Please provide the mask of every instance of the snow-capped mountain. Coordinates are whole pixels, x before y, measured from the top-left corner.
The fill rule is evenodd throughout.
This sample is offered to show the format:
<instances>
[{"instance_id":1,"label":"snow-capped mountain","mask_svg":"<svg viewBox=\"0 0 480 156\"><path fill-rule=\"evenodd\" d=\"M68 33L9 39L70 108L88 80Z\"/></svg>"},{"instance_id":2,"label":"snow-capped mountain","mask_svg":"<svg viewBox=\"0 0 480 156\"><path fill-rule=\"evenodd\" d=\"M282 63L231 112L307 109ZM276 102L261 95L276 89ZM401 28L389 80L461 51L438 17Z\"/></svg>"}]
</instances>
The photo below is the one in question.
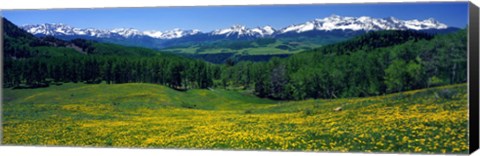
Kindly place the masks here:
<instances>
[{"instance_id":1,"label":"snow-capped mountain","mask_svg":"<svg viewBox=\"0 0 480 156\"><path fill-rule=\"evenodd\" d=\"M302 32L318 30L321 31L344 30L350 30L357 31L361 30L365 31L388 30L405 30L410 29L415 30L438 29L445 29L449 27L444 24L439 22L432 18L420 21L416 19L412 20L400 20L393 17L385 18L374 18L365 16L357 17L344 17L336 15L331 16L319 19L315 19L301 24L291 25L280 30L280 33L286 33L291 32L302 33Z\"/></svg>"},{"instance_id":2,"label":"snow-capped mountain","mask_svg":"<svg viewBox=\"0 0 480 156\"><path fill-rule=\"evenodd\" d=\"M261 37L270 36L274 34L276 32L274 28L270 26L259 27L253 28L246 28L245 26L241 25L233 25L232 27L223 29L218 29L210 33L212 35L224 35L227 37L234 36L238 38L241 37Z\"/></svg>"},{"instance_id":3,"label":"snow-capped mountain","mask_svg":"<svg viewBox=\"0 0 480 156\"><path fill-rule=\"evenodd\" d=\"M175 29L163 32L159 31L141 31L136 29L130 28L120 28L109 30L103 30L91 28L85 28L87 29L79 28L75 28L68 25L62 24L51 24L45 23L47 24L27 25L21 27L21 28L32 34L37 35L67 36L84 36L104 38L111 38L120 36L126 38L147 36L152 38L163 39L171 39L178 38L190 35L194 35L201 32L198 30L187 30Z\"/></svg>"},{"instance_id":4,"label":"snow-capped mountain","mask_svg":"<svg viewBox=\"0 0 480 156\"><path fill-rule=\"evenodd\" d=\"M184 30L177 28L175 28L175 29L163 32L159 31L144 31L143 34L150 37L154 38L163 39L169 39L180 38L185 36L194 35L202 32L199 32L201 31L197 29L191 30Z\"/></svg>"},{"instance_id":5,"label":"snow-capped mountain","mask_svg":"<svg viewBox=\"0 0 480 156\"><path fill-rule=\"evenodd\" d=\"M207 41L228 40L245 40L268 37L271 38L300 38L307 39L310 37L335 36L341 38L346 38L351 37L365 33L369 31L386 30L413 30L422 31L430 33L443 33L458 30L458 28L450 27L432 18L421 20L416 19L408 20L403 20L392 17L384 18L375 18L366 16L356 17L344 17L336 15L332 15L327 17L314 19L306 22L292 25L278 29L276 29L269 25L261 27L249 27L242 25L234 25L230 27L215 30L208 32L202 32L196 29L190 30L175 29L164 31L157 31L153 30L143 31L131 28L121 28L108 30L104 30L92 28L77 28L63 24L47 24L27 25L20 27L36 36L51 35L63 39L68 40L76 38L80 38L120 44L153 48L163 48L176 45L196 43L202 43Z\"/></svg>"},{"instance_id":6,"label":"snow-capped mountain","mask_svg":"<svg viewBox=\"0 0 480 156\"><path fill-rule=\"evenodd\" d=\"M139 36L144 35L143 32L140 31L136 29L130 28L116 28L118 29L114 29L110 31L108 31L108 33L117 34L124 37L129 38L127 37Z\"/></svg>"},{"instance_id":7,"label":"snow-capped mountain","mask_svg":"<svg viewBox=\"0 0 480 156\"><path fill-rule=\"evenodd\" d=\"M86 29L74 28L70 26L63 24L55 24L57 23L51 24L49 24L45 23L47 24L27 25L21 27L21 28L32 34L37 35L50 35L54 36L63 35L84 35L96 37L100 37L104 36L109 33L108 31L104 31L95 29Z\"/></svg>"},{"instance_id":8,"label":"snow-capped mountain","mask_svg":"<svg viewBox=\"0 0 480 156\"><path fill-rule=\"evenodd\" d=\"M449 28L448 26L432 18L421 20L414 19L412 20L401 20L393 17L385 18L374 18L365 16L357 17L344 17L336 15L332 15L328 17L315 19L307 22L288 26L280 29L276 29L270 26L248 28L243 25L234 25L228 28L214 30L205 34L216 36L224 36L230 38L253 37L269 37L289 33L301 33L311 31L330 31L335 30L366 31L389 30L405 30L409 29L414 30L445 29ZM193 35L202 34L199 30L188 30L176 29L165 31L142 31L131 28L123 28L108 30L104 30L89 28L85 29L81 28L76 28L63 24L39 24L35 25L26 25L22 27L26 31L35 35L48 35L59 36L57 35L71 36L75 35L105 38L120 36L125 38L146 36L157 39L162 39L166 40L180 38Z\"/></svg>"}]
</instances>

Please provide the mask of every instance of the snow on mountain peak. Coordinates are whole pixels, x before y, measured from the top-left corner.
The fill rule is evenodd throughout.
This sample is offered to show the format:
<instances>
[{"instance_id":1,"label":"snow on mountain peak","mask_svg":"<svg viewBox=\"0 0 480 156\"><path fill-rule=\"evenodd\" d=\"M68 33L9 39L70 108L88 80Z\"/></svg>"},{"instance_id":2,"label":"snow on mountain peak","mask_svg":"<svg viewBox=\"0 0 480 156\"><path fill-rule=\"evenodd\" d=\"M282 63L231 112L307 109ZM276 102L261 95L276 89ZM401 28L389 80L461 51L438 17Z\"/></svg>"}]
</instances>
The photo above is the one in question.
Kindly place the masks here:
<instances>
[{"instance_id":1,"label":"snow on mountain peak","mask_svg":"<svg viewBox=\"0 0 480 156\"><path fill-rule=\"evenodd\" d=\"M247 31L246 27L243 25L234 25L228 28L222 29L218 29L212 32L214 33L211 34L218 35L224 35L229 36L233 34L237 33L238 35L245 34Z\"/></svg>"},{"instance_id":2,"label":"snow on mountain peak","mask_svg":"<svg viewBox=\"0 0 480 156\"><path fill-rule=\"evenodd\" d=\"M357 17L345 17L336 15L332 15L324 18L315 19L301 24L292 25L287 27L280 30L281 33L294 32L300 33L302 32L314 30L323 30L327 31L338 30L352 30L356 31L361 30L367 31L378 30L399 30L412 29L416 30L433 29L446 29L448 26L435 20L436 19L431 18L421 21L416 19L412 20L400 20L393 17L386 18L382 19L365 16Z\"/></svg>"},{"instance_id":3,"label":"snow on mountain peak","mask_svg":"<svg viewBox=\"0 0 480 156\"><path fill-rule=\"evenodd\" d=\"M202 32L198 29L193 29L192 31L191 29L190 35L194 35Z\"/></svg>"},{"instance_id":4,"label":"snow on mountain peak","mask_svg":"<svg viewBox=\"0 0 480 156\"><path fill-rule=\"evenodd\" d=\"M276 31L274 28L268 25L263 27L262 28L265 35L271 35L275 33Z\"/></svg>"},{"instance_id":5,"label":"snow on mountain peak","mask_svg":"<svg viewBox=\"0 0 480 156\"><path fill-rule=\"evenodd\" d=\"M132 28L119 28L108 30L104 30L89 28L76 28L63 24L58 24L54 23L50 24L46 23L44 24L30 25L26 25L22 26L22 30L23 29L30 33L35 35L39 34L44 35L53 35L51 36L60 35L84 35L88 36L97 37L109 38L113 36L121 36L127 38L137 36L141 37L142 36L148 36L153 38L164 39L168 39L179 38L188 35L192 35L196 34L201 33L199 29L185 31L181 29L177 28L170 30L162 32L163 31L142 31Z\"/></svg>"},{"instance_id":6,"label":"snow on mountain peak","mask_svg":"<svg viewBox=\"0 0 480 156\"><path fill-rule=\"evenodd\" d=\"M421 21L414 19L416 20L412 20L404 21L404 24L407 28L416 30L431 29L446 29L448 26L444 24L439 22L432 18L431 18Z\"/></svg>"},{"instance_id":7,"label":"snow on mountain peak","mask_svg":"<svg viewBox=\"0 0 480 156\"><path fill-rule=\"evenodd\" d=\"M143 35L143 33L136 29L130 28L116 28L118 29L114 29L109 32L114 33L116 33L122 36L127 38L130 37L139 35Z\"/></svg>"},{"instance_id":8,"label":"snow on mountain peak","mask_svg":"<svg viewBox=\"0 0 480 156\"><path fill-rule=\"evenodd\" d=\"M330 15L329 17L323 18L326 19L338 20L342 18L341 16L334 14Z\"/></svg>"},{"instance_id":9,"label":"snow on mountain peak","mask_svg":"<svg viewBox=\"0 0 480 156\"><path fill-rule=\"evenodd\" d=\"M235 30L244 30L246 27L243 25L242 25L236 24L238 25L233 25L231 28Z\"/></svg>"},{"instance_id":10,"label":"snow on mountain peak","mask_svg":"<svg viewBox=\"0 0 480 156\"><path fill-rule=\"evenodd\" d=\"M41 34L50 35L54 35L58 33L65 34L67 35L72 33L72 32L68 30L72 28L71 27L67 25L60 23L54 23L48 24L50 23L44 23L46 24L28 25L23 26L26 31L33 34Z\"/></svg>"},{"instance_id":11,"label":"snow on mountain peak","mask_svg":"<svg viewBox=\"0 0 480 156\"><path fill-rule=\"evenodd\" d=\"M244 37L244 36L251 37L261 37L270 36L277 32L276 31L273 27L272 27L268 25L267 26L251 28L247 28L246 26L242 25L234 25L230 27L225 29L218 29L210 33L213 35L224 35L227 37L236 35L237 38Z\"/></svg>"},{"instance_id":12,"label":"snow on mountain peak","mask_svg":"<svg viewBox=\"0 0 480 156\"><path fill-rule=\"evenodd\" d=\"M194 35L200 33L201 33L201 31L197 29L189 30L183 30L179 28L173 28L175 29L164 31L165 32L152 30L150 31L144 31L143 34L150 37L154 38L163 39L169 39L180 38L185 36Z\"/></svg>"},{"instance_id":13,"label":"snow on mountain peak","mask_svg":"<svg viewBox=\"0 0 480 156\"><path fill-rule=\"evenodd\" d=\"M349 30L357 31L394 30L404 30L411 29L415 30L436 29L446 29L448 26L432 18L421 20L416 19L410 20L401 20L394 17L380 18L375 18L367 16L353 17L340 16L334 14L327 17L314 19L303 23L291 25L278 30L268 25L261 27L248 28L244 25L233 25L227 28L214 30L208 33L210 35L222 35L226 37L234 37L238 38L243 37L263 37L274 36L278 34L289 33L299 33L317 30L318 31ZM54 24L47 24L27 25L21 26L24 30L35 35L76 35L98 37L106 38L115 37L122 37L126 38L135 37L148 37L160 39L173 39L202 33L201 31L196 29L190 30L183 30L179 28L175 28L171 30L163 31L157 31L153 30L147 31L142 31L131 28L120 28L109 30L104 30L89 28L77 28L62 24Z\"/></svg>"},{"instance_id":14,"label":"snow on mountain peak","mask_svg":"<svg viewBox=\"0 0 480 156\"><path fill-rule=\"evenodd\" d=\"M145 33L143 34L149 36L153 38L162 38L162 36L164 33L160 31L150 30L151 31L146 31L142 32Z\"/></svg>"}]
</instances>

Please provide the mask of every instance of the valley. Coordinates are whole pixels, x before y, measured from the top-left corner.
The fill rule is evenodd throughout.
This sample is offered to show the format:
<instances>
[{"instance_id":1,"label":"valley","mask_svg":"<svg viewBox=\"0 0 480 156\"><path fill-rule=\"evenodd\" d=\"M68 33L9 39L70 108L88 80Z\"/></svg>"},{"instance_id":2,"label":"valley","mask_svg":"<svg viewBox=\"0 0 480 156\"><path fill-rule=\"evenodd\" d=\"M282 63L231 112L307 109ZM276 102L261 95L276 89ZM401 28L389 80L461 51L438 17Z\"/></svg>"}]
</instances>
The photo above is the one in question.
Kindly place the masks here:
<instances>
[{"instance_id":1,"label":"valley","mask_svg":"<svg viewBox=\"0 0 480 156\"><path fill-rule=\"evenodd\" d=\"M145 31L123 28L109 30L76 28L61 24L48 24L30 25L19 27L3 17L4 37L2 100L2 145L21 145L144 148L171 148L192 149L310 151L434 153L463 154L468 153L467 55L467 30L448 26L431 18L423 20L402 20L394 18L348 17L333 15L278 29L268 26L249 28L241 25L205 32L197 30Z\"/></svg>"},{"instance_id":2,"label":"valley","mask_svg":"<svg viewBox=\"0 0 480 156\"><path fill-rule=\"evenodd\" d=\"M372 31L391 30L413 30L435 34L441 34L453 32L460 28L450 27L432 18L423 20L401 20L393 17L379 18L375 18L366 16L354 17L333 15L323 18L318 18L302 23L294 24L281 28L274 28L268 25L260 27L260 26L250 28L244 25L234 25L230 27L213 30L204 32L197 29L185 30L178 28L172 30L160 31L153 30L143 31L132 28L117 28L110 30L106 30L90 28L78 28L63 24L49 24L51 23L25 25L20 28L38 37L53 36L60 39L69 40L78 38L107 43L112 43L127 46L132 46L141 47L159 50L163 52L178 54L199 55L225 53L232 53L235 55L248 55L249 58L259 55L280 55L292 54L310 50L326 45L341 42ZM228 59L224 59L213 63L224 63ZM264 56L257 59L249 59L252 60L260 60L265 61ZM201 56L192 56L195 58L204 58ZM233 57L229 59L237 59L240 57Z\"/></svg>"}]
</instances>

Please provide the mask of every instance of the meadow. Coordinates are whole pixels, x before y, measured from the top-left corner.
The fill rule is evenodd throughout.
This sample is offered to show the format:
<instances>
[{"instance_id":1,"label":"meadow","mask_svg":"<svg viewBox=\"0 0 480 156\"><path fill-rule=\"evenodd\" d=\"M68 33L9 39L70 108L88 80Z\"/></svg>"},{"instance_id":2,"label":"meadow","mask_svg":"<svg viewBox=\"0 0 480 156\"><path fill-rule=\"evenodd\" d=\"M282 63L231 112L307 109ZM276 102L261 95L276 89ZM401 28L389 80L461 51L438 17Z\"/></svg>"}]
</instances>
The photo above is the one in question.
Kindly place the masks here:
<instances>
[{"instance_id":1,"label":"meadow","mask_svg":"<svg viewBox=\"0 0 480 156\"><path fill-rule=\"evenodd\" d=\"M468 119L467 88L466 84L451 85L378 96L358 98L322 99L310 99L299 101L277 101L259 98L244 90L202 89L193 89L182 92L160 85L141 83L111 84L94 84L66 83L62 85L33 89L15 89L7 88L3 90L2 120L3 134L2 143L9 145L81 146L92 147L178 148L189 149L273 150L365 152L447 153L468 153ZM333 111L338 107L342 107L342 111Z\"/></svg>"},{"instance_id":2,"label":"meadow","mask_svg":"<svg viewBox=\"0 0 480 156\"><path fill-rule=\"evenodd\" d=\"M311 49L315 46L311 45L307 45L296 47L288 47L288 49L281 49L276 47L280 46L284 44L277 41L276 43L264 46L258 47L260 46L255 46L238 49L233 49L222 47L218 47L210 48L202 50L203 48L200 46L178 47L160 49L164 52L176 53L197 54L208 54L229 53L233 53L247 55L263 55L270 54L268 55L279 54L292 54L304 51L307 49Z\"/></svg>"}]
</instances>

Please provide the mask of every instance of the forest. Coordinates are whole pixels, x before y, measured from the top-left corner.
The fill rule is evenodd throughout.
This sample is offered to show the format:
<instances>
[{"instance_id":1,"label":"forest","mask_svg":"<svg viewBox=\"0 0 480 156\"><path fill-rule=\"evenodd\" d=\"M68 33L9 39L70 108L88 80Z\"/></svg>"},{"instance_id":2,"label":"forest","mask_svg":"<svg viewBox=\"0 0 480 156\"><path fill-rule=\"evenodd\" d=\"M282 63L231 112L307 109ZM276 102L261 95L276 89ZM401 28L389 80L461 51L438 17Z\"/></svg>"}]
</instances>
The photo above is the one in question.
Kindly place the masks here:
<instances>
[{"instance_id":1,"label":"forest","mask_svg":"<svg viewBox=\"0 0 480 156\"><path fill-rule=\"evenodd\" d=\"M50 37L37 38L20 29L4 18L4 74L3 87L26 88L46 87L50 85L72 82L77 83L102 83L113 84L137 82L161 84L177 90L186 90L194 88L218 88L247 90L259 97L280 100L298 100L314 98L364 97L424 88L442 85L462 83L467 81L467 55L466 51L467 35L466 29L447 34L435 35L413 31L381 31L371 32L349 40L294 54L284 58L275 57L267 61L254 62L250 61L228 61L222 64L216 64L197 59L184 57L145 48L127 47L111 44L101 43L80 39L65 41Z\"/></svg>"}]
</instances>

